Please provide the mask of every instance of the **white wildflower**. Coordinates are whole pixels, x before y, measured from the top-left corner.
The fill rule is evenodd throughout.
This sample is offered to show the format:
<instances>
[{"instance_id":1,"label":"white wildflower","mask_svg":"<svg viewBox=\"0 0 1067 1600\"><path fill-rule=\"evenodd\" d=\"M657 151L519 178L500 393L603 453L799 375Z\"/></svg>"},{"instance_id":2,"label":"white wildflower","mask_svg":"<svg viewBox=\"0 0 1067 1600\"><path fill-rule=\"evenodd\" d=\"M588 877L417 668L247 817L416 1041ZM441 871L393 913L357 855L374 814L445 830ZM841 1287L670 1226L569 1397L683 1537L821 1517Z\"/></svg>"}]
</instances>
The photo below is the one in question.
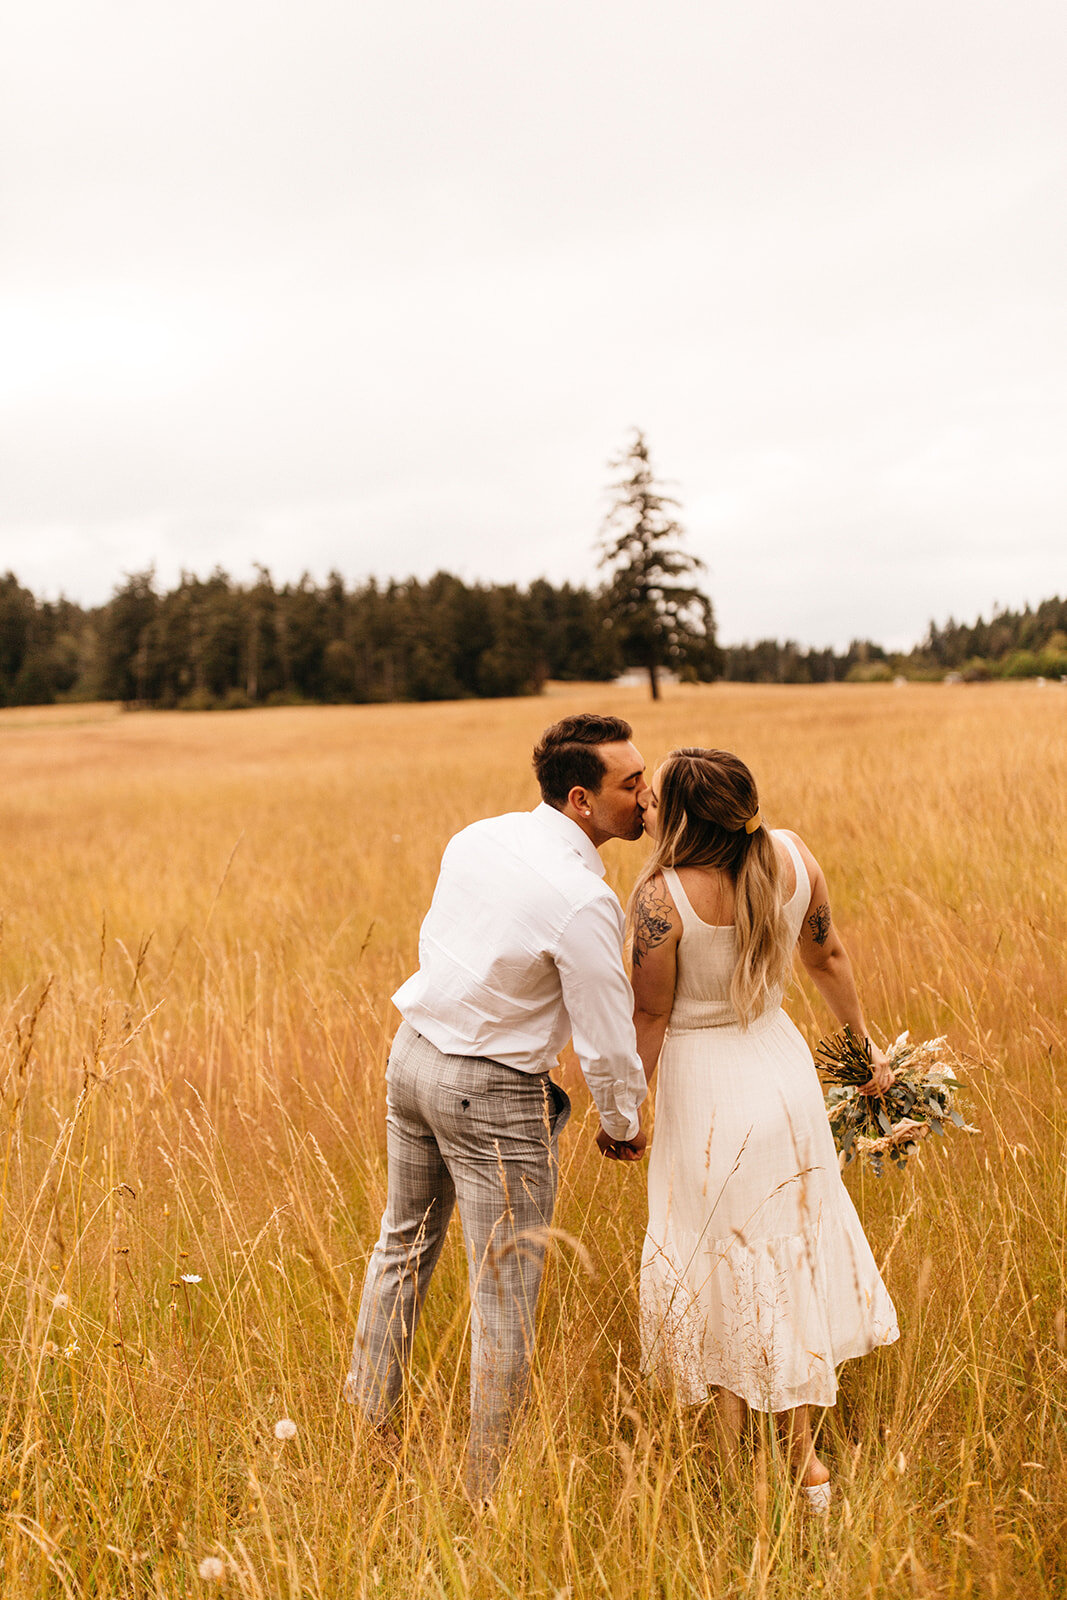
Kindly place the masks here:
<instances>
[{"instance_id":1,"label":"white wildflower","mask_svg":"<svg viewBox=\"0 0 1067 1600\"><path fill-rule=\"evenodd\" d=\"M71 1359L76 1355L80 1353L80 1346L77 1339L72 1339L64 1348L62 1353L65 1359Z\"/></svg>"},{"instance_id":2,"label":"white wildflower","mask_svg":"<svg viewBox=\"0 0 1067 1600\"><path fill-rule=\"evenodd\" d=\"M294 1438L298 1431L296 1423L288 1417L283 1417L274 1424L274 1435L277 1440L284 1441Z\"/></svg>"},{"instance_id":3,"label":"white wildflower","mask_svg":"<svg viewBox=\"0 0 1067 1600\"><path fill-rule=\"evenodd\" d=\"M202 1279L201 1275L197 1274L181 1274L181 1282L188 1284L197 1284L201 1283Z\"/></svg>"},{"instance_id":4,"label":"white wildflower","mask_svg":"<svg viewBox=\"0 0 1067 1600\"><path fill-rule=\"evenodd\" d=\"M211 1555L202 1559L199 1564L198 1571L200 1577L208 1581L221 1582L225 1575L225 1564L218 1558Z\"/></svg>"}]
</instances>

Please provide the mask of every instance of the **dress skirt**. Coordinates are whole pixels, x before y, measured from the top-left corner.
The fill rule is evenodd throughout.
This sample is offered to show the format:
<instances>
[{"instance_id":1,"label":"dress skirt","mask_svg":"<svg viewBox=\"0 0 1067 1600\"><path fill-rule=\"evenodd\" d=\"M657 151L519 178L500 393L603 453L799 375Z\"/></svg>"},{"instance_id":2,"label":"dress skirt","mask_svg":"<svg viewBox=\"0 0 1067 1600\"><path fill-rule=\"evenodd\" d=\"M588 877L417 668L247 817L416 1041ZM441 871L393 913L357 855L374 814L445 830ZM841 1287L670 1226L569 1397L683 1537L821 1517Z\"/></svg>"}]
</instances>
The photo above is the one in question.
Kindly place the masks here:
<instances>
[{"instance_id":1,"label":"dress skirt","mask_svg":"<svg viewBox=\"0 0 1067 1600\"><path fill-rule=\"evenodd\" d=\"M898 1338L896 1314L843 1181L815 1065L804 1039L784 1011L775 1007L743 1031L736 1023L670 1031L661 1055L655 1124L648 1172L649 1218L641 1265L640 1319L644 1369L671 1386L683 1404L703 1403L720 1386L761 1411L777 1412L808 1404L824 1407L835 1403L839 1364Z\"/></svg>"}]
</instances>

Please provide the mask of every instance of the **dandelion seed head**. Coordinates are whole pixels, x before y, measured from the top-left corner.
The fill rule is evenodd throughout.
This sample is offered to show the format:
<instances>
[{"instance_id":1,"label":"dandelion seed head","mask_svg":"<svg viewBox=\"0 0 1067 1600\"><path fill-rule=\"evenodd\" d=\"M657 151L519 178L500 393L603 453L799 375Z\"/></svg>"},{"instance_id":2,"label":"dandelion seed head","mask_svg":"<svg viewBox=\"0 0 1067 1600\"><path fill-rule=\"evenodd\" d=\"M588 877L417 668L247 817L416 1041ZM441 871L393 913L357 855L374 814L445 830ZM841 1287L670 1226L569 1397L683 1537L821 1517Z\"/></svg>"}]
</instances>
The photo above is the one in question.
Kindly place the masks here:
<instances>
[{"instance_id":1,"label":"dandelion seed head","mask_svg":"<svg viewBox=\"0 0 1067 1600\"><path fill-rule=\"evenodd\" d=\"M198 1571L200 1577L208 1581L221 1582L225 1575L225 1566L222 1560L213 1556L209 1556L202 1559L199 1564Z\"/></svg>"},{"instance_id":2,"label":"dandelion seed head","mask_svg":"<svg viewBox=\"0 0 1067 1600\"><path fill-rule=\"evenodd\" d=\"M284 1417L275 1423L274 1430L274 1435L277 1440L284 1441L294 1438L298 1431L296 1423L288 1417Z\"/></svg>"},{"instance_id":3,"label":"dandelion seed head","mask_svg":"<svg viewBox=\"0 0 1067 1600\"><path fill-rule=\"evenodd\" d=\"M64 1292L59 1292L54 1296L53 1305L55 1308L60 1310L68 1308L70 1303L69 1295Z\"/></svg>"}]
</instances>

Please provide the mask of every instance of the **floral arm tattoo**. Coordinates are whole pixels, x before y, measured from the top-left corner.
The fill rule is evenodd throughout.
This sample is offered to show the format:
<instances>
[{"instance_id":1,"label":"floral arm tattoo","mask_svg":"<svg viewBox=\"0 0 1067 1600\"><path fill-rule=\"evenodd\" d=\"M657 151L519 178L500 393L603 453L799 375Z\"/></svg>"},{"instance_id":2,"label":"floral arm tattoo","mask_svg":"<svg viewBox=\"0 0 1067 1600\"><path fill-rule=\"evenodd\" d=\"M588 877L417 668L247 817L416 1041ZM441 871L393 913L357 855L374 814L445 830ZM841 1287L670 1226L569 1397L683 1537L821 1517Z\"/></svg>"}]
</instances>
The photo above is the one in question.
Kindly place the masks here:
<instances>
[{"instance_id":1,"label":"floral arm tattoo","mask_svg":"<svg viewBox=\"0 0 1067 1600\"><path fill-rule=\"evenodd\" d=\"M673 923L670 904L647 883L642 890L635 907L633 943L633 968L639 968L643 957L652 949L666 940L672 931Z\"/></svg>"},{"instance_id":2,"label":"floral arm tattoo","mask_svg":"<svg viewBox=\"0 0 1067 1600\"><path fill-rule=\"evenodd\" d=\"M830 906L824 902L817 907L807 918L807 922L813 941L820 947L825 944L829 934L831 923Z\"/></svg>"}]
</instances>

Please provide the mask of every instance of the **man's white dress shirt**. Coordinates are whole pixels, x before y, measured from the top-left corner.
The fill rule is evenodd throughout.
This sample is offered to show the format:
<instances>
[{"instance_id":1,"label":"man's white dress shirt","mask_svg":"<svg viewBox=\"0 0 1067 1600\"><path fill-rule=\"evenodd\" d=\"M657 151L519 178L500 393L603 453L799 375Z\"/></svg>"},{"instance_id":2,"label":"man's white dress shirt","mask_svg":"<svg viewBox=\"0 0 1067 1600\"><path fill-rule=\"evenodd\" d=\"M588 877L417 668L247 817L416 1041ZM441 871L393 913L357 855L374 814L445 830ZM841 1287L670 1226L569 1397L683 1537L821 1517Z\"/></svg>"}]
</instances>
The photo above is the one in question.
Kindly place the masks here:
<instances>
[{"instance_id":1,"label":"man's white dress shirt","mask_svg":"<svg viewBox=\"0 0 1067 1600\"><path fill-rule=\"evenodd\" d=\"M604 881L604 866L593 843L575 822L544 803L536 809L478 821L453 837L445 849L433 901L420 930L419 969L392 997L405 1020L443 1053L483 1057L532 1074L551 1069L570 1035L606 1132L615 1139L632 1138L639 1129L638 1108L647 1093L632 1020L633 997L623 966L624 919L618 900Z\"/></svg>"}]
</instances>

